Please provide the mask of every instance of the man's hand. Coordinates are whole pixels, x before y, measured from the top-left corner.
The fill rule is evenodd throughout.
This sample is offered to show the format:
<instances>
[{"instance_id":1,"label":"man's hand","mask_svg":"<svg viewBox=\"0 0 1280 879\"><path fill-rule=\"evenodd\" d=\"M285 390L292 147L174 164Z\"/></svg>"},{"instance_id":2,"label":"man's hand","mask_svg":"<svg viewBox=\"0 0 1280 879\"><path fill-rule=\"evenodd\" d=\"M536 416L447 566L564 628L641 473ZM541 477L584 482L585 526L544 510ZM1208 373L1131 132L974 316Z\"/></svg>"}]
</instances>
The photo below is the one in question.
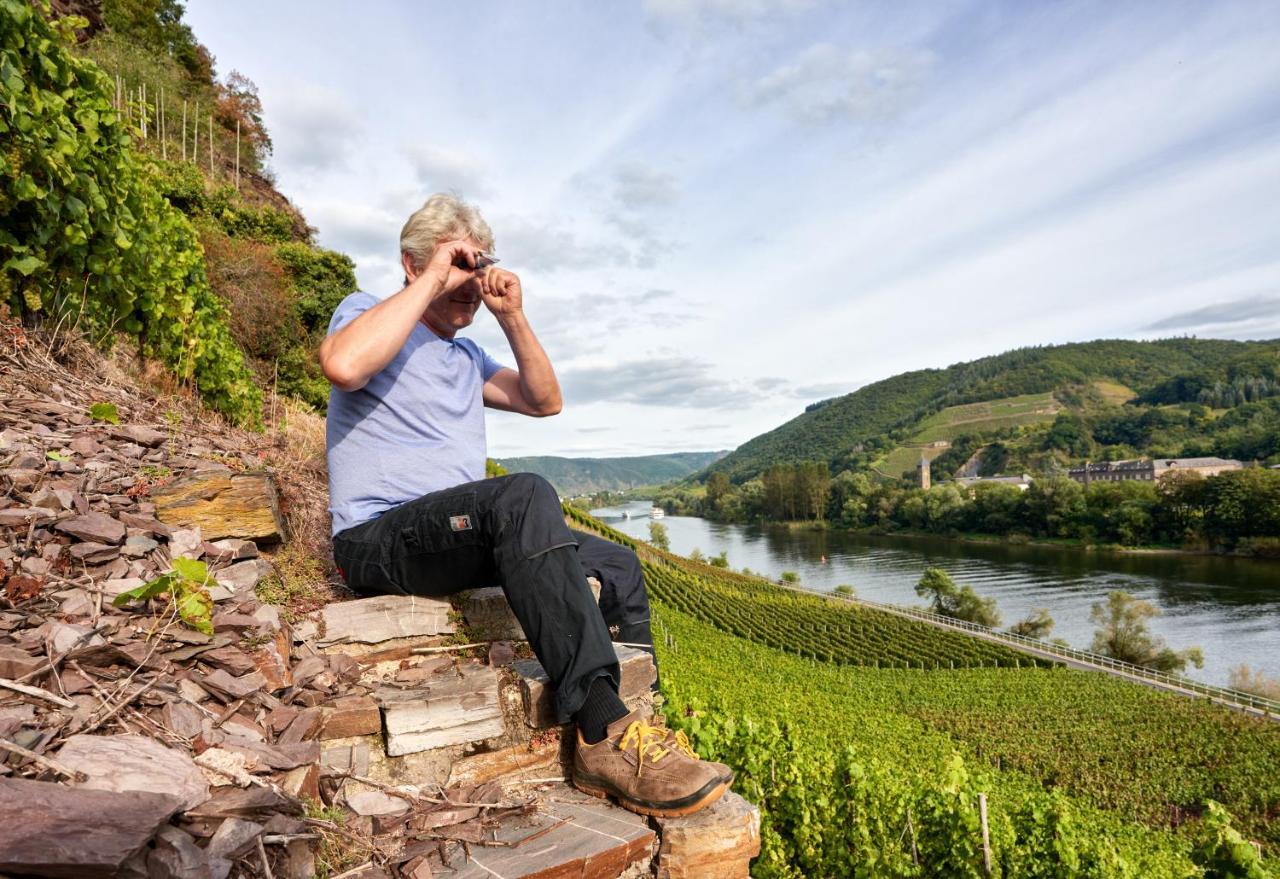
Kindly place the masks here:
<instances>
[{"instance_id":1,"label":"man's hand","mask_svg":"<svg viewBox=\"0 0 1280 879\"><path fill-rule=\"evenodd\" d=\"M522 312L522 289L520 280L513 272L491 266L481 275L481 296L487 308L499 319Z\"/></svg>"},{"instance_id":2,"label":"man's hand","mask_svg":"<svg viewBox=\"0 0 1280 879\"><path fill-rule=\"evenodd\" d=\"M430 274L440 281L442 293L450 293L475 277L476 256L481 251L466 240L452 240L437 245L423 274Z\"/></svg>"}]
</instances>

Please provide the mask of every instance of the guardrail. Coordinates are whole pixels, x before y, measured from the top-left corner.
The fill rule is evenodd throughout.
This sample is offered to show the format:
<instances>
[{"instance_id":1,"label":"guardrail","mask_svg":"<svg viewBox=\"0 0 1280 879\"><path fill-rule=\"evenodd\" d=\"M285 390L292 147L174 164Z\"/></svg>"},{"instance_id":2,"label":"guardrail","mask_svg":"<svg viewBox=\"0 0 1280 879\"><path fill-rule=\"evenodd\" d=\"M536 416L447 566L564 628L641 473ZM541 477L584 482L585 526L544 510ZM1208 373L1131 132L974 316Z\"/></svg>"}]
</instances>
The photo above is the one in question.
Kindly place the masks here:
<instances>
[{"instance_id":1,"label":"guardrail","mask_svg":"<svg viewBox=\"0 0 1280 879\"><path fill-rule=\"evenodd\" d=\"M1252 709L1269 716L1280 717L1280 702L1237 690L1199 682L1182 676L1172 675L1095 653L994 629L986 626L910 607L887 604L850 596L843 596L793 584L778 584L784 588L830 600L844 601L874 609L916 619L939 626L978 634L1013 647L1023 647L1041 653L1151 681L1226 703Z\"/></svg>"}]
</instances>

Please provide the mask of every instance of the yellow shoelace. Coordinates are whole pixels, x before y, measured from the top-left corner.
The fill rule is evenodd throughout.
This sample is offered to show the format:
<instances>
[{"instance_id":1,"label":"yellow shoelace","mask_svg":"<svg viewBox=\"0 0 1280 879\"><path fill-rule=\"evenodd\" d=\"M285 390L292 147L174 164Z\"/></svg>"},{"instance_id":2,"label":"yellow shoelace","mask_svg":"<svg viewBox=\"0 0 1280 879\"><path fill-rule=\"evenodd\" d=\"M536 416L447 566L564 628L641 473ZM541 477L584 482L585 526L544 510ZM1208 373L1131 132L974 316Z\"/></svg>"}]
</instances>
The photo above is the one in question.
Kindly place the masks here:
<instances>
[{"instance_id":1,"label":"yellow shoelace","mask_svg":"<svg viewBox=\"0 0 1280 879\"><path fill-rule=\"evenodd\" d=\"M618 745L619 750L625 751L634 745L637 755L637 763L636 776L640 775L646 758L653 764L657 764L671 752L664 742L666 730L659 727L652 726L640 720L635 720L627 727Z\"/></svg>"},{"instance_id":2,"label":"yellow shoelace","mask_svg":"<svg viewBox=\"0 0 1280 879\"><path fill-rule=\"evenodd\" d=\"M694 750L686 734L682 731L676 731L674 734L674 743L676 750L693 759L697 760L701 759Z\"/></svg>"}]
</instances>

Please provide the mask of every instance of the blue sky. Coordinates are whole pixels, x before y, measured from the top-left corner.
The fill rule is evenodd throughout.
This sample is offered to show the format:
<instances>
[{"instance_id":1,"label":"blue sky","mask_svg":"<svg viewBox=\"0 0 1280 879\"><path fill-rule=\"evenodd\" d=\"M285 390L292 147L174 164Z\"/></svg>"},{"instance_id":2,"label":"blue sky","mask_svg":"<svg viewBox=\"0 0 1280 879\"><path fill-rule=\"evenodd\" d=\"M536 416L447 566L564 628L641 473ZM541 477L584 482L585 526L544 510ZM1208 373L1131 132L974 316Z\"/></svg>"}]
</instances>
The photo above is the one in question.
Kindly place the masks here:
<instances>
[{"instance_id":1,"label":"blue sky","mask_svg":"<svg viewBox=\"0 0 1280 879\"><path fill-rule=\"evenodd\" d=\"M906 370L947 365L1017 347L1110 337L1280 337L1280 5L1274 2L1035 2L827 3L816 0L650 0L634 3L369 3L190 0L186 18L225 74L238 69L258 83L274 142L277 183L318 229L320 243L351 254L364 289L385 296L399 288L397 240L403 220L433 191L453 189L479 205L495 230L497 255L524 280L527 313L562 377L566 409L553 420L490 414L490 454L615 455L732 447L797 415L806 404ZM482 309L470 334L507 363L512 359L491 317Z\"/></svg>"}]
</instances>

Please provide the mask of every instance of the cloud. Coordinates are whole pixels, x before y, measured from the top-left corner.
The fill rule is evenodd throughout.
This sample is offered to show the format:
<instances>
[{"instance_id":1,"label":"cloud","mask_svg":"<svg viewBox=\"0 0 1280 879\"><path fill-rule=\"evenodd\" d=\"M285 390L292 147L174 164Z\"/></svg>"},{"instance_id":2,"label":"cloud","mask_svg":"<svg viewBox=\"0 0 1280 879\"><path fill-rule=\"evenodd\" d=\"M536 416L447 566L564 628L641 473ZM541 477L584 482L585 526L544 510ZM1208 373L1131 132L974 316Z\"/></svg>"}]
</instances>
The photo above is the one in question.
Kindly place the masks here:
<instances>
[{"instance_id":1,"label":"cloud","mask_svg":"<svg viewBox=\"0 0 1280 879\"><path fill-rule=\"evenodd\" d=\"M289 97L271 108L270 121L276 158L283 169L305 173L317 173L343 167L354 147L363 138L360 116L339 92L316 85L295 83L289 90Z\"/></svg>"},{"instance_id":2,"label":"cloud","mask_svg":"<svg viewBox=\"0 0 1280 879\"><path fill-rule=\"evenodd\" d=\"M766 377L755 380L754 385L762 391L772 391L789 384L787 379L776 377Z\"/></svg>"},{"instance_id":3,"label":"cloud","mask_svg":"<svg viewBox=\"0 0 1280 879\"><path fill-rule=\"evenodd\" d=\"M826 399L850 393L857 388L849 382L828 382L794 386L789 389L792 397L803 400L814 401Z\"/></svg>"},{"instance_id":4,"label":"cloud","mask_svg":"<svg viewBox=\"0 0 1280 879\"><path fill-rule=\"evenodd\" d=\"M616 168L612 176L614 202L623 209L632 210L671 205L680 197L680 189L675 177L646 163L637 161L624 164Z\"/></svg>"},{"instance_id":5,"label":"cloud","mask_svg":"<svg viewBox=\"0 0 1280 879\"><path fill-rule=\"evenodd\" d=\"M820 43L809 47L792 60L756 80L747 90L745 100L749 105L778 107L802 122L822 123L840 119L853 120L881 120L893 117L912 101L931 72L935 58L928 50L910 49L844 50L828 43Z\"/></svg>"},{"instance_id":6,"label":"cloud","mask_svg":"<svg viewBox=\"0 0 1280 879\"><path fill-rule=\"evenodd\" d=\"M632 264L632 257L628 249L618 244L582 241L574 230L545 220L508 217L494 223L497 241L496 248L504 263L517 271L522 267L546 272L604 266L626 266Z\"/></svg>"},{"instance_id":7,"label":"cloud","mask_svg":"<svg viewBox=\"0 0 1280 879\"><path fill-rule=\"evenodd\" d=\"M695 25L711 21L721 21L736 24L743 24L781 13L791 13L812 6L811 0L644 0L644 10L651 19L660 22L687 25Z\"/></svg>"},{"instance_id":8,"label":"cloud","mask_svg":"<svg viewBox=\"0 0 1280 879\"><path fill-rule=\"evenodd\" d=\"M561 376L566 402L577 405L601 402L647 406L665 406L704 409L725 409L742 407L760 401L764 396L748 384L727 379L711 364L691 358L656 356L648 359L617 363L607 366L579 367L565 371Z\"/></svg>"},{"instance_id":9,"label":"cloud","mask_svg":"<svg viewBox=\"0 0 1280 879\"><path fill-rule=\"evenodd\" d=\"M570 297L531 297L526 294L526 311L545 346L557 359L569 356L581 356L604 349L599 343L623 338L647 328L665 329L703 319L700 315L686 309L675 309L627 294L585 293Z\"/></svg>"},{"instance_id":10,"label":"cloud","mask_svg":"<svg viewBox=\"0 0 1280 879\"><path fill-rule=\"evenodd\" d=\"M1230 326L1258 321L1274 326L1280 323L1280 297L1274 296L1256 295L1190 310L1168 316L1147 325L1144 329L1150 331L1175 330L1189 330L1211 328L1225 328Z\"/></svg>"},{"instance_id":11,"label":"cloud","mask_svg":"<svg viewBox=\"0 0 1280 879\"><path fill-rule=\"evenodd\" d=\"M462 153L426 146L411 146L406 148L405 153L420 184L429 192L456 191L468 199L486 195L490 190L483 179L481 166L471 157Z\"/></svg>"},{"instance_id":12,"label":"cloud","mask_svg":"<svg viewBox=\"0 0 1280 879\"><path fill-rule=\"evenodd\" d=\"M394 256L398 251L398 238L403 219L380 207L357 202L327 201L308 204L308 216L319 232L320 239L326 246L354 254L378 254Z\"/></svg>"}]
</instances>

